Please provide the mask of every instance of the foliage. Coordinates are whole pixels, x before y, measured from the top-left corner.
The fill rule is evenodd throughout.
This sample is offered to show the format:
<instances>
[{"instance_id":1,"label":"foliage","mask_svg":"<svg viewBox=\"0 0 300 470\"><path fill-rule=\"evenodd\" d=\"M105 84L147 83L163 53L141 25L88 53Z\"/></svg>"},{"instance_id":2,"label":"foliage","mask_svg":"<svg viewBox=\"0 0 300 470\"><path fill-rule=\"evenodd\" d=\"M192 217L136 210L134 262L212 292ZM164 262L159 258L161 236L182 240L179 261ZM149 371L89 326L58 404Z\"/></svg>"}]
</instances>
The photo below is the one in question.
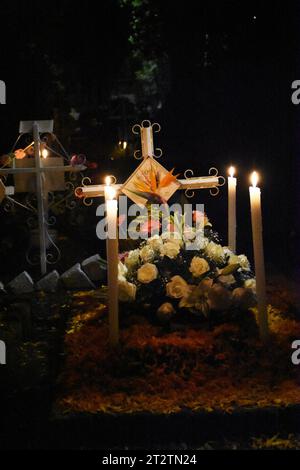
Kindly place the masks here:
<instances>
[{"instance_id":1,"label":"foliage","mask_svg":"<svg viewBox=\"0 0 300 470\"><path fill-rule=\"evenodd\" d=\"M169 69L169 60L165 45L163 19L161 9L161 5L157 2L146 0L119 0L121 7L126 8L129 13L131 31L128 40L131 47L131 59L135 76L137 88L138 108L143 114L147 109L147 115L152 114L162 106L170 86Z\"/></svg>"}]
</instances>

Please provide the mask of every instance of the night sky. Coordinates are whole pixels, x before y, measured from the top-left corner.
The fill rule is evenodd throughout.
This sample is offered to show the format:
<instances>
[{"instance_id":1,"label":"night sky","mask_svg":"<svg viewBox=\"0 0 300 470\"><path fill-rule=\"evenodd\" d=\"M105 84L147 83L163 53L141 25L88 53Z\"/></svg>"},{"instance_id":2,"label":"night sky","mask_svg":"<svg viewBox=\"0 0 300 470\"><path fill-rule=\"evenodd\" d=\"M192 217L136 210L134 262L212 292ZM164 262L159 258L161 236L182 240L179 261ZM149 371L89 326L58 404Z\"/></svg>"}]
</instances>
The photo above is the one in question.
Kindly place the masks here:
<instances>
[{"instance_id":1,"label":"night sky","mask_svg":"<svg viewBox=\"0 0 300 470\"><path fill-rule=\"evenodd\" d=\"M197 175L206 175L210 167L216 166L223 175L231 163L237 167L239 180L238 207L238 249L251 254L250 219L248 192L248 177L253 168L262 173L266 257L269 264L285 269L296 267L295 256L299 242L297 206L297 164L299 139L300 111L291 102L291 82L300 78L297 37L300 19L299 8L294 2L216 1L180 2L103 0L97 3L97 11L93 2L54 1L47 3L32 1L1 1L1 57L0 78L7 84L7 104L0 106L0 148L2 154L9 150L17 136L19 120L55 118L57 134L71 152L84 151L88 159L99 164L98 176L110 169L121 177L135 166L132 154L137 142L130 135L131 126L145 118L159 122L163 129L156 142L164 151L162 163L169 168L175 166L181 172L192 167ZM225 189L217 199L200 194L196 202L206 202L209 216L226 241L227 194ZM114 155L116 144L123 137L130 140L127 155ZM144 60L156 67L152 76L141 75ZM76 123L69 115L73 107L81 116ZM125 94L134 96L134 103L123 98ZM92 226L89 237L96 236Z\"/></svg>"}]
</instances>

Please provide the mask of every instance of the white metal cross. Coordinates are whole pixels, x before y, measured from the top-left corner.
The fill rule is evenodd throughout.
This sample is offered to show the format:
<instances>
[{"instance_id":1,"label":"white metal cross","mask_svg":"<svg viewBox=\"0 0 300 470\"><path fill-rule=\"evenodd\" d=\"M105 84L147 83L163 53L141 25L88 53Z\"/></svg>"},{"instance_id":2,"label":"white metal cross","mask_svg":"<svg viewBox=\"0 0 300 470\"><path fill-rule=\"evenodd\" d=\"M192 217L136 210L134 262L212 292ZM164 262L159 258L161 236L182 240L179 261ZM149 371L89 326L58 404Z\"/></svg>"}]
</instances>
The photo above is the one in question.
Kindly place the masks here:
<instances>
[{"instance_id":1,"label":"white metal cross","mask_svg":"<svg viewBox=\"0 0 300 470\"><path fill-rule=\"evenodd\" d=\"M6 177L13 174L15 178L19 178L19 183L24 186L24 176L27 174L35 175L35 191L37 198L37 208L39 232L40 260L40 267L42 276L47 273L47 224L48 218L47 214L48 210L48 191L47 182L48 176L53 175L63 174L67 172L80 172L87 168L83 165L63 165L63 159L53 158L54 162L59 164L51 166L52 157L47 160L47 165L41 154L40 141L40 133L53 133L53 120L46 121L21 121L19 130L20 134L33 133L34 159L30 159L30 162L33 162L32 166L24 167L17 167L14 160L12 167L0 169L0 176ZM1 180L0 189L0 203L6 197L14 193L14 187L5 187ZM26 188L21 191L18 192L26 192ZM12 198L10 201L15 202Z\"/></svg>"}]
</instances>

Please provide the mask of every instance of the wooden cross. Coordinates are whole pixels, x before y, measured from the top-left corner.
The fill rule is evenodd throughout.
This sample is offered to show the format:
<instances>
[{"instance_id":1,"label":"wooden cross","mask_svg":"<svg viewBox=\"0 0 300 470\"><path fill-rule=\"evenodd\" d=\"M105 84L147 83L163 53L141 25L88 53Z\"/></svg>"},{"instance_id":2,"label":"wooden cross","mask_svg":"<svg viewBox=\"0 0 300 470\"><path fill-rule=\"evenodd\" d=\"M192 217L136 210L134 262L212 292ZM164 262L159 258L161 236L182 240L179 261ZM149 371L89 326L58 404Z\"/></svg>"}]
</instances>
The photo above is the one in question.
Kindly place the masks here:
<instances>
[{"instance_id":1,"label":"wooden cross","mask_svg":"<svg viewBox=\"0 0 300 470\"><path fill-rule=\"evenodd\" d=\"M163 167L156 162L155 158L159 158L163 152L159 149L154 150L153 139L153 132L160 132L160 127L157 123L153 124L149 121L144 121L139 125L135 125L132 129L134 133L140 132L141 136L141 150L134 153L135 158L144 162L140 165L124 184L117 184L115 180L108 185L84 185L85 181L92 182L84 177L83 186L76 189L75 194L79 197L81 197L86 205L92 205L92 197L98 197L105 196L106 204L106 217L108 224L112 220L115 227L115 234L111 236L108 228L106 236L107 248L108 270L108 299L109 321L109 338L111 346L117 346L119 339L118 293L118 239L116 225L117 227L117 201L110 200L108 188L116 195L123 193L132 199L137 200L135 192L131 190L131 183L133 178L139 179L139 171L144 164L146 165L150 162L155 161L159 172L168 173ZM210 189L212 195L216 195L219 191L219 186L225 185L225 178L218 176L218 172L215 168L211 168L209 176L201 177L194 177L192 170L185 171L185 179L179 179L173 178L171 191L167 196L167 198L178 189L184 190L187 197L193 197L195 189Z\"/></svg>"},{"instance_id":2,"label":"wooden cross","mask_svg":"<svg viewBox=\"0 0 300 470\"><path fill-rule=\"evenodd\" d=\"M0 203L3 198L11 195L15 192L35 192L37 199L37 209L39 233L40 259L40 269L43 276L47 271L47 244L49 236L47 231L48 215L48 194L50 190L54 191L65 190L58 175L63 175L67 172L79 172L85 170L86 166L82 165L70 166L72 165L64 165L63 157L42 158L40 134L53 132L53 120L47 121L21 121L19 130L20 134L33 133L34 158L25 158L22 160L13 161L13 166L9 168L4 168L0 169L0 176L6 177L13 174L15 181L16 191L12 191L12 187L5 188L2 181L0 187ZM17 203L14 199L10 198L10 202Z\"/></svg>"},{"instance_id":3,"label":"wooden cross","mask_svg":"<svg viewBox=\"0 0 300 470\"><path fill-rule=\"evenodd\" d=\"M224 177L218 175L218 170L212 167L209 171L209 176L204 176L195 177L192 170L186 170L184 174L185 179L178 179L178 189L185 191L185 195L189 198L194 197L194 190L203 189L210 189L211 195L216 196L219 192L219 187L224 185L226 181ZM161 128L159 124L156 123L152 124L147 120L143 120L141 125L135 124L132 129L133 133L137 134L136 128L140 129L141 141L141 145L142 149L135 152L134 157L138 160L147 159L148 157L156 159L161 157L162 153L161 149L154 149L153 140L153 132L159 132ZM105 196L105 184L95 185L85 185L86 181L90 182L90 178L83 178L83 187L78 187L75 191L76 196L83 198L84 204L88 206L92 204L92 198ZM115 183L111 184L118 194L121 194L125 188L126 183L122 184ZM155 155L155 151L159 151L159 155Z\"/></svg>"}]
</instances>

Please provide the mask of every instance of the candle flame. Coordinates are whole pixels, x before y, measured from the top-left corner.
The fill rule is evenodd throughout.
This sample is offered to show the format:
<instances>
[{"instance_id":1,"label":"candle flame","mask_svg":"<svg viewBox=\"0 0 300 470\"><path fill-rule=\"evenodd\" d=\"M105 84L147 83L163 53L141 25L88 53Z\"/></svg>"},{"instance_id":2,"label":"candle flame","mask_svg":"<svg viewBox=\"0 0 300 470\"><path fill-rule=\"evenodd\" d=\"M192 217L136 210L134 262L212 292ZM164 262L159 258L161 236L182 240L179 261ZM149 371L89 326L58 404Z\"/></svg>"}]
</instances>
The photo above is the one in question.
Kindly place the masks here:
<instances>
[{"instance_id":1,"label":"candle flame","mask_svg":"<svg viewBox=\"0 0 300 470\"><path fill-rule=\"evenodd\" d=\"M112 186L113 180L111 176L107 176L105 179L106 188L105 189L105 193L107 198L111 200L114 199L115 199L117 193L116 189Z\"/></svg>"},{"instance_id":2,"label":"candle flame","mask_svg":"<svg viewBox=\"0 0 300 470\"><path fill-rule=\"evenodd\" d=\"M258 173L255 171L254 171L251 176L251 182L253 187L256 187L258 182L259 176L258 178Z\"/></svg>"},{"instance_id":3,"label":"candle flame","mask_svg":"<svg viewBox=\"0 0 300 470\"><path fill-rule=\"evenodd\" d=\"M111 182L111 177L109 176L108 175L105 179L105 184L108 186L110 186Z\"/></svg>"},{"instance_id":4,"label":"candle flame","mask_svg":"<svg viewBox=\"0 0 300 470\"><path fill-rule=\"evenodd\" d=\"M233 177L235 173L235 169L232 165L231 167L230 165L229 172L230 177Z\"/></svg>"},{"instance_id":5,"label":"candle flame","mask_svg":"<svg viewBox=\"0 0 300 470\"><path fill-rule=\"evenodd\" d=\"M41 153L43 158L46 159L48 157L49 153L47 149L45 148L44 148Z\"/></svg>"}]
</instances>

